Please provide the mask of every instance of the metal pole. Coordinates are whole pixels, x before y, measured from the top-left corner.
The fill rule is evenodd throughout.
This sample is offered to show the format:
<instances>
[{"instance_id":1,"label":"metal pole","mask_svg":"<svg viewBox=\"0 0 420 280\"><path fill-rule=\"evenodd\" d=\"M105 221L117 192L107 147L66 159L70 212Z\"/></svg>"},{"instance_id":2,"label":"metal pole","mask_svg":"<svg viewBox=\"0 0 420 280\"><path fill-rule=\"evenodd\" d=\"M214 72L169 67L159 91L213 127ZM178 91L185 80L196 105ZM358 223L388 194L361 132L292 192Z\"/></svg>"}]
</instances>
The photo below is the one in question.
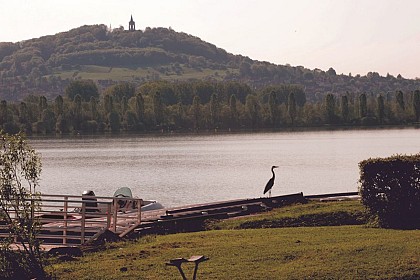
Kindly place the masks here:
<instances>
[{"instance_id":1,"label":"metal pole","mask_svg":"<svg viewBox=\"0 0 420 280\"><path fill-rule=\"evenodd\" d=\"M200 263L196 262L195 261L195 266L193 276L193 280L197 280L196 279L198 268L198 264Z\"/></svg>"},{"instance_id":2,"label":"metal pole","mask_svg":"<svg viewBox=\"0 0 420 280\"><path fill-rule=\"evenodd\" d=\"M178 269L183 279L183 280L187 280L187 279L181 267L181 264L180 264L176 266Z\"/></svg>"}]
</instances>

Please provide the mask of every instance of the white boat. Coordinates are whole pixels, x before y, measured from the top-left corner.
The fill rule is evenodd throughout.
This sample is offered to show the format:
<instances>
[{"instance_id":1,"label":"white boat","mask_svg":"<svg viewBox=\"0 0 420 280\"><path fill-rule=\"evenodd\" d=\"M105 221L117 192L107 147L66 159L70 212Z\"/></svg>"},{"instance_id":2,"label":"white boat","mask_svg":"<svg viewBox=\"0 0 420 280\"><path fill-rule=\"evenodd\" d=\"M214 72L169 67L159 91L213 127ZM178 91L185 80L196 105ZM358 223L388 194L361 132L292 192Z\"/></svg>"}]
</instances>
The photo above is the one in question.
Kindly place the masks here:
<instances>
[{"instance_id":1,"label":"white boat","mask_svg":"<svg viewBox=\"0 0 420 280\"><path fill-rule=\"evenodd\" d=\"M127 187L121 187L115 191L113 197L118 198L115 202L115 206L118 207L118 211L125 212L137 211L138 207L137 198L133 197L131 189ZM105 207L98 205L94 192L90 190L84 191L82 195L83 197L82 199L90 202L86 202L86 212L106 212L107 210ZM152 200L141 200L141 211L148 211L161 209L164 207L159 202Z\"/></svg>"},{"instance_id":2,"label":"white boat","mask_svg":"<svg viewBox=\"0 0 420 280\"><path fill-rule=\"evenodd\" d=\"M131 206L129 199L135 197L133 197L131 189L127 187L122 187L118 189L114 193L113 197L119 197L128 199L124 201L122 200L117 201L117 205L118 203L121 209L127 208L130 209L137 209L137 206L133 204ZM164 207L161 204L156 201L148 200L142 200L141 205L141 211L147 211L161 209Z\"/></svg>"}]
</instances>

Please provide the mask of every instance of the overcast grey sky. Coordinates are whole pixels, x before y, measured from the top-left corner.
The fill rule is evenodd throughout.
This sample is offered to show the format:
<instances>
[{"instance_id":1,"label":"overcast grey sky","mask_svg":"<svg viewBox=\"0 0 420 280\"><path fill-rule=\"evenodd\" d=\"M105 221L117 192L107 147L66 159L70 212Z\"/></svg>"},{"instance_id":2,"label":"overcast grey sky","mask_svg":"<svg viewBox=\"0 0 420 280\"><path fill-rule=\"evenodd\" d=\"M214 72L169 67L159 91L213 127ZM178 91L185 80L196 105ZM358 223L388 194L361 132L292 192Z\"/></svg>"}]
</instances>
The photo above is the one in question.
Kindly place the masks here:
<instances>
[{"instance_id":1,"label":"overcast grey sky","mask_svg":"<svg viewBox=\"0 0 420 280\"><path fill-rule=\"evenodd\" d=\"M332 66L338 73L364 75L370 71L378 72L382 75L389 73L395 76L400 74L407 78L420 77L420 1L416 0L260 0L148 0L73 0L69 1L49 0L0 0L0 41L18 41L57 33L88 24L105 24L114 27L122 25L127 29L131 13L139 30L148 27L171 27L176 31L191 34L235 54L241 54L254 59L280 64L300 65L311 69L318 68L325 70Z\"/></svg>"}]
</instances>

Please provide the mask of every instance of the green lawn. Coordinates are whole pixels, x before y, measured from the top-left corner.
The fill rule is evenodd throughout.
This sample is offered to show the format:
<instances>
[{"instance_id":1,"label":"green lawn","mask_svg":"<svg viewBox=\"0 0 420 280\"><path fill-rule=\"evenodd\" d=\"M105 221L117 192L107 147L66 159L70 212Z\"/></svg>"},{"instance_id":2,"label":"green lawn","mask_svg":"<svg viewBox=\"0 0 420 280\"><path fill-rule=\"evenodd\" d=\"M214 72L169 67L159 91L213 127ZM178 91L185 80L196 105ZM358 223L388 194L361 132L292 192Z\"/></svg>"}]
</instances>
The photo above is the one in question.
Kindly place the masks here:
<instances>
[{"instance_id":1,"label":"green lawn","mask_svg":"<svg viewBox=\"0 0 420 280\"><path fill-rule=\"evenodd\" d=\"M57 263L48 268L60 279L182 279L175 267L167 267L164 263L173 258L200 255L208 256L210 260L200 264L197 279L367 279L420 279L420 230L393 230L370 228L364 225L347 225L345 226L327 226L245 229L237 230L229 229L158 236L148 236L136 241L109 244L107 250L94 253L88 253L82 258L72 261ZM345 204L335 203L322 204L316 203L287 207L261 215L245 218L248 222L252 219L259 220L289 217L301 218L308 214L317 213L321 215L330 212L349 212L363 210L357 201ZM193 264L184 264L187 275L190 279L192 273ZM237 227L238 220L224 222L224 224L235 222L236 226L229 225L225 227Z\"/></svg>"},{"instance_id":2,"label":"green lawn","mask_svg":"<svg viewBox=\"0 0 420 280\"><path fill-rule=\"evenodd\" d=\"M367 221L367 214L362 204L358 201L344 201L331 203L321 202L312 202L305 204L299 204L275 209L271 211L256 215L226 220L218 221L214 223L210 223L209 228L214 229L235 229L258 228L265 228L288 227L344 225L352 225L365 224Z\"/></svg>"},{"instance_id":3,"label":"green lawn","mask_svg":"<svg viewBox=\"0 0 420 280\"><path fill-rule=\"evenodd\" d=\"M173 72L167 73L169 74L162 73L151 67L132 68L107 67L91 65L82 65L79 70L57 70L52 74L59 76L63 79L72 78L76 78L98 80L106 80L110 79L116 81L134 81L143 78L147 80L154 80L158 75L160 79L172 81L174 80L183 81L191 79L205 79L211 77L217 80L223 80L226 75L227 71L223 70L203 69L200 71L188 67L184 65L182 67L183 72L179 75ZM234 69L228 69L232 73L239 72Z\"/></svg>"}]
</instances>

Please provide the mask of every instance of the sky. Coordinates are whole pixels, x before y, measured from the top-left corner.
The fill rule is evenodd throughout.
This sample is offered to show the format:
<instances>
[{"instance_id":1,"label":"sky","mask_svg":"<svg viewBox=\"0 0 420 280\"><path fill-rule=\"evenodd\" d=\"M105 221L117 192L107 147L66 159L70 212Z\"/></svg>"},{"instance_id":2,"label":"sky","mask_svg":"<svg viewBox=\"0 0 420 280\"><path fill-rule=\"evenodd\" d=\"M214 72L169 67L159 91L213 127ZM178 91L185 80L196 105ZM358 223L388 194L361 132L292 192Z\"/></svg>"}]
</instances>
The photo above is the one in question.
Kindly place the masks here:
<instances>
[{"instance_id":1,"label":"sky","mask_svg":"<svg viewBox=\"0 0 420 280\"><path fill-rule=\"evenodd\" d=\"M0 42L14 42L51 35L84 25L103 24L114 27L124 26L127 30L131 14L136 23L136 29L143 30L147 27L170 27L176 31L194 35L231 53L244 55L256 60L267 61L277 64L289 64L293 66L303 66L310 69L318 68L325 71L332 67L340 74L365 75L370 71L377 72L383 76L390 74L396 76L400 74L406 78L420 77L420 0L276 0L193 0L73 0L69 1L53 0L0 0Z\"/></svg>"}]
</instances>

